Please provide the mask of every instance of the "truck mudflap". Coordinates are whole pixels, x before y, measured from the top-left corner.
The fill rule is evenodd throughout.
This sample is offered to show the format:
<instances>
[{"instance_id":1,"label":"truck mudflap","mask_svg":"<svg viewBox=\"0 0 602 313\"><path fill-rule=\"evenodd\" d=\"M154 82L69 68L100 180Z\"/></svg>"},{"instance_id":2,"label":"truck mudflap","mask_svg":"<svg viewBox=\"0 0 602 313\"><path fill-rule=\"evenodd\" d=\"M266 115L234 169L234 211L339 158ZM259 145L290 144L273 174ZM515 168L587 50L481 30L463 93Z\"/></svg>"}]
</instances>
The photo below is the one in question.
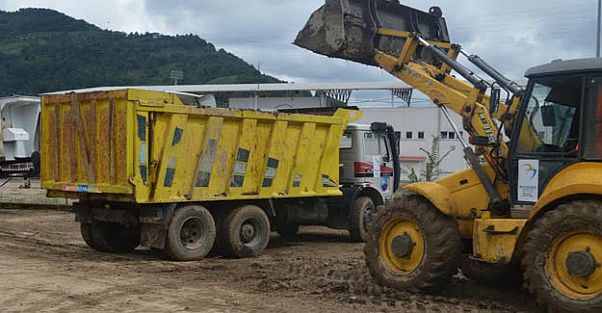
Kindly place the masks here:
<instances>
[{"instance_id":1,"label":"truck mudflap","mask_svg":"<svg viewBox=\"0 0 602 313\"><path fill-rule=\"evenodd\" d=\"M397 37L385 36L380 36L378 32L387 31L393 31L413 33L419 33L425 40L449 43L450 41L445 19L441 17L441 10L437 7L430 8L429 13L424 12L399 4L398 1L386 0L326 0L324 5L314 12L303 29L299 33L293 44L329 57L339 58L369 65L377 66L374 58L376 49L391 55L399 55L406 39ZM427 51L418 51L416 57L423 59L429 63L435 62L433 56Z\"/></svg>"}]
</instances>

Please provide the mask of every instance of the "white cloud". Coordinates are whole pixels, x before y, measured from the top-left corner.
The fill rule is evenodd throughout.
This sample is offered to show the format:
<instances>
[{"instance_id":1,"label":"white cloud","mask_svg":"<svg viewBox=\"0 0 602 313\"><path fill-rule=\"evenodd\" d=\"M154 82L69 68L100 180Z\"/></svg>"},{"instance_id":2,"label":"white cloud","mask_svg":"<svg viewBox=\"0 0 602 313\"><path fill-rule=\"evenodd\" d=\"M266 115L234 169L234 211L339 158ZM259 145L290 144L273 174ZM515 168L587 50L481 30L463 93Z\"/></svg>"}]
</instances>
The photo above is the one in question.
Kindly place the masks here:
<instances>
[{"instance_id":1,"label":"white cloud","mask_svg":"<svg viewBox=\"0 0 602 313\"><path fill-rule=\"evenodd\" d=\"M255 65L259 64L263 71L286 80L299 81L360 81L392 79L389 75L377 69L314 55L290 43L312 12L322 4L322 0L287 1L275 0L258 0L250 1L230 0L214 1L180 0L163 1L159 0L116 0L94 1L59 0L36 0L30 1L0 0L0 10L15 10L22 7L45 7L55 9L73 17L84 19L102 28L131 32L158 32L170 34L194 33L211 42L218 48L224 48ZM597 1L554 0L504 0L404 0L405 4L425 10L431 5L441 6L448 21L448 26L453 40L461 44L469 51L480 55L502 71L513 77L520 77L528 67L559 58L563 59L594 56Z\"/></svg>"}]
</instances>

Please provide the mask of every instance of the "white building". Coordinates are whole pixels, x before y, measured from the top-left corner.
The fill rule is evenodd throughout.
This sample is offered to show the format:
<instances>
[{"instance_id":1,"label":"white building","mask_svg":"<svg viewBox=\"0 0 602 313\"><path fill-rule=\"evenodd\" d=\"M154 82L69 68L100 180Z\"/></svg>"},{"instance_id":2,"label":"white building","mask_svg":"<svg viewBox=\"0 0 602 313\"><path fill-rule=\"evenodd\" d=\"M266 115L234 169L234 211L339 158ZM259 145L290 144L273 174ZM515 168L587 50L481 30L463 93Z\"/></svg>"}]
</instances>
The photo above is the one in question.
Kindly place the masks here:
<instances>
[{"instance_id":1,"label":"white building","mask_svg":"<svg viewBox=\"0 0 602 313\"><path fill-rule=\"evenodd\" d=\"M439 177L467 168L467 164L463 156L462 147L451 126L439 108L434 107L400 108L362 108L363 118L357 123L368 124L376 121L385 122L393 126L400 136L400 157L402 170L408 173L412 167L421 180L425 178L427 163L427 154L422 149L431 152L434 138L439 136L439 141L435 148L440 157L449 152L448 156L442 162L438 169ZM462 120L460 116L452 112L453 121L462 130ZM461 131L461 135L468 141L467 132ZM407 180L407 173L402 175L402 180Z\"/></svg>"},{"instance_id":2,"label":"white building","mask_svg":"<svg viewBox=\"0 0 602 313\"><path fill-rule=\"evenodd\" d=\"M322 107L321 102L319 97L249 97L243 98L239 97L229 98L229 108L246 109L253 109L257 108L263 110L299 109L304 108L311 108Z\"/></svg>"}]
</instances>

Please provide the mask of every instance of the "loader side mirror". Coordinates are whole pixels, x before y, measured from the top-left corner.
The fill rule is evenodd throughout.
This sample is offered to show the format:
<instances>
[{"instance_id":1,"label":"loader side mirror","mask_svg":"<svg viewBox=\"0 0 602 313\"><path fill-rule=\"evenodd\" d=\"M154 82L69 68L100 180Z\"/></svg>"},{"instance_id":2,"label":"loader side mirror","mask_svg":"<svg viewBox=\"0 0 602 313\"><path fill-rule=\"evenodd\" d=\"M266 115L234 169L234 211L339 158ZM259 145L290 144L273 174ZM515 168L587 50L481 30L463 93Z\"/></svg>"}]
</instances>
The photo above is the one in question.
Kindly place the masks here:
<instances>
[{"instance_id":1,"label":"loader side mirror","mask_svg":"<svg viewBox=\"0 0 602 313\"><path fill-rule=\"evenodd\" d=\"M499 105L500 101L501 91L499 88L492 88L491 91L489 105L490 114L492 114L492 115L497 112Z\"/></svg>"},{"instance_id":2,"label":"loader side mirror","mask_svg":"<svg viewBox=\"0 0 602 313\"><path fill-rule=\"evenodd\" d=\"M543 126L548 127L552 127L556 126L556 119L557 117L555 108L556 107L547 105L548 106L542 106L541 109L542 120Z\"/></svg>"}]
</instances>

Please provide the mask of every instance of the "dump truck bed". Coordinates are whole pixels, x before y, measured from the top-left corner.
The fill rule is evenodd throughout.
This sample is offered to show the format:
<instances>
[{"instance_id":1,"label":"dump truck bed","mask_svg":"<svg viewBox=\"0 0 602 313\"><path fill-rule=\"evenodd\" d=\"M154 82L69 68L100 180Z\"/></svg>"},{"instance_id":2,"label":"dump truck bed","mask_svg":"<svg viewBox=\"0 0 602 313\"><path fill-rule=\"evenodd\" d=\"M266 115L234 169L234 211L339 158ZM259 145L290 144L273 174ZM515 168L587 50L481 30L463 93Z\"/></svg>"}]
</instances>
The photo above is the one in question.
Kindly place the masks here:
<instances>
[{"instance_id":1,"label":"dump truck bed","mask_svg":"<svg viewBox=\"0 0 602 313\"><path fill-rule=\"evenodd\" d=\"M48 196L154 203L332 196L339 196L339 142L347 123L359 119L359 111L339 109L330 116L195 107L186 105L174 94L152 91L125 89L121 90L51 95L42 98L42 187L48 189Z\"/></svg>"}]
</instances>

